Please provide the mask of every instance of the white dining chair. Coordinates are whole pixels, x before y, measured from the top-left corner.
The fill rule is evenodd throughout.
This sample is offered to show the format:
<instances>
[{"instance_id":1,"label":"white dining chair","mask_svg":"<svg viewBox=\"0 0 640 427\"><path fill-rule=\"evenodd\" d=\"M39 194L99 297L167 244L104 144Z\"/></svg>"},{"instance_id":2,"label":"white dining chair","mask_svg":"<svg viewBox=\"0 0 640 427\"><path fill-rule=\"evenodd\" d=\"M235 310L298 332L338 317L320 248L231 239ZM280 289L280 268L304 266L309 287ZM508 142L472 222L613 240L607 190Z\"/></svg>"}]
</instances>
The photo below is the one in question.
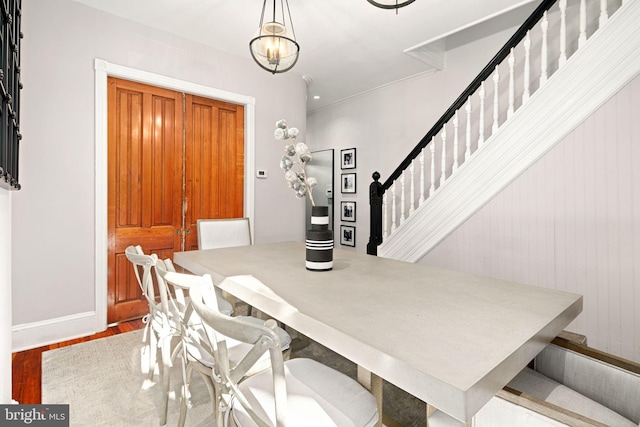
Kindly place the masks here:
<instances>
[{"instance_id":1,"label":"white dining chair","mask_svg":"<svg viewBox=\"0 0 640 427\"><path fill-rule=\"evenodd\" d=\"M172 355L177 345L181 344L179 338L180 333L179 326L170 310L170 296L163 282L157 282L157 295L154 286L152 271L159 259L156 254L145 255L140 246L130 246L125 249L125 256L132 263L138 283L149 306L149 312L143 319L145 326L143 334L143 347L141 360L143 372L148 369L149 380L153 379L154 373L157 368L163 392L163 396L160 420L160 425L166 425L169 394L169 388L170 370L173 365ZM156 349L160 349L159 356ZM149 357L144 357L147 352Z\"/></svg>"},{"instance_id":2,"label":"white dining chair","mask_svg":"<svg viewBox=\"0 0 640 427\"><path fill-rule=\"evenodd\" d=\"M125 249L125 256L132 263L136 278L149 307L149 313L142 318L145 324L141 362L143 372L148 373L148 380L152 380L157 368L163 396L160 420L161 425L166 424L166 420L170 393L170 371L173 366L173 362L181 344L181 331L180 318L175 308L174 296L170 292L163 280L156 280L157 289L154 285L152 270L159 263L165 265L163 261L159 260L156 254L145 254L140 246L130 246ZM230 302L222 298L218 298L218 305L220 312L230 316L234 312ZM170 268L174 269L172 263Z\"/></svg>"},{"instance_id":3,"label":"white dining chair","mask_svg":"<svg viewBox=\"0 0 640 427\"><path fill-rule=\"evenodd\" d=\"M253 243L249 218L245 217L241 218L205 219L199 219L196 221L198 237L198 250L225 248L241 246L247 246ZM248 316L252 314L252 308L249 304L247 311ZM222 292L218 290L218 296L222 298Z\"/></svg>"},{"instance_id":4,"label":"white dining chair","mask_svg":"<svg viewBox=\"0 0 640 427\"><path fill-rule=\"evenodd\" d=\"M187 287L173 285L168 283L164 278L167 272L175 272L175 268L170 259L158 260L155 265L156 276L158 282L163 284L167 289L172 288L173 297L169 304L172 315L177 321L180 331L181 347L171 355L174 359L177 354L180 354L182 361L182 375L183 383L181 389L181 406L178 424L181 427L185 425L187 404L189 398L188 375L189 354L194 352L188 348L198 341L193 337L198 335L197 329L200 328L201 322L198 317L194 313L189 298L186 294L188 289ZM213 386L211 378L205 378L205 384L208 389L210 394L213 395ZM215 301L219 304L220 300Z\"/></svg>"},{"instance_id":5,"label":"white dining chair","mask_svg":"<svg viewBox=\"0 0 640 427\"><path fill-rule=\"evenodd\" d=\"M201 281L200 276L176 272L171 260L158 260L155 266L159 281L164 282L167 287L172 289L175 297L170 302L171 309L176 319L180 319L181 329L182 349L181 354L184 362L183 379L183 386L181 392L181 409L178 423L179 427L184 426L190 396L189 385L193 370L200 374L209 392L213 406L215 416L217 417L217 403L214 371L215 361L209 341L205 332L205 328L197 313L193 312L193 307L187 294L195 283ZM229 339L229 361L234 366L251 348L249 344ZM283 328L276 328L284 358L288 360L290 353L291 337ZM254 324L264 324L263 320L249 316L237 316L243 321ZM253 367L249 375L268 367L266 359ZM220 299L216 298L216 310L226 317L230 315L219 311Z\"/></svg>"},{"instance_id":6,"label":"white dining chair","mask_svg":"<svg viewBox=\"0 0 640 427\"><path fill-rule=\"evenodd\" d=\"M230 218L226 219L197 219L198 245L198 249L212 249L228 247L245 246L252 244L251 231L249 218Z\"/></svg>"},{"instance_id":7,"label":"white dining chair","mask_svg":"<svg viewBox=\"0 0 640 427\"><path fill-rule=\"evenodd\" d=\"M640 427L640 364L598 350L562 337L557 337L534 359L533 368L526 367L488 402L474 417L473 427L515 426L524 427L578 426ZM429 418L429 427L462 425L440 411L435 411Z\"/></svg>"},{"instance_id":8,"label":"white dining chair","mask_svg":"<svg viewBox=\"0 0 640 427\"><path fill-rule=\"evenodd\" d=\"M234 425L239 427L268 426L343 426L362 427L375 425L380 417L374 396L354 379L311 359L300 358L284 361L280 346L280 339L276 331L276 322L271 319L259 324L248 322L240 318L221 315L215 308L215 295L210 275L203 275L191 289L191 301L195 310L208 328L204 329L213 349L218 405L216 422L218 426ZM238 363L231 363L229 343L231 339L249 344L251 349ZM256 362L266 354L269 356L270 368L252 375L248 374Z\"/></svg>"}]
</instances>

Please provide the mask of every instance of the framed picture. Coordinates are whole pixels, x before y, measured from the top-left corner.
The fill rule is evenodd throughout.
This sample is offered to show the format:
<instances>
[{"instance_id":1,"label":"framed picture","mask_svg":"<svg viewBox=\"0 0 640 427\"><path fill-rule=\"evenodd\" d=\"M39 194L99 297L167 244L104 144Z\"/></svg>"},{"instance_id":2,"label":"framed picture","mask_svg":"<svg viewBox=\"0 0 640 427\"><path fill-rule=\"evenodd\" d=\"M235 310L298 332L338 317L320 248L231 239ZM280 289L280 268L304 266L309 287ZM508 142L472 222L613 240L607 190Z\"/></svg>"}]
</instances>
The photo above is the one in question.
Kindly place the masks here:
<instances>
[{"instance_id":1,"label":"framed picture","mask_svg":"<svg viewBox=\"0 0 640 427\"><path fill-rule=\"evenodd\" d=\"M341 150L341 169L356 169L356 148L347 149Z\"/></svg>"},{"instance_id":2,"label":"framed picture","mask_svg":"<svg viewBox=\"0 0 640 427\"><path fill-rule=\"evenodd\" d=\"M347 173L345 174L341 174L341 193L349 193L356 194L356 173Z\"/></svg>"},{"instance_id":3,"label":"framed picture","mask_svg":"<svg viewBox=\"0 0 640 427\"><path fill-rule=\"evenodd\" d=\"M341 245L355 247L355 233L356 231L354 226L341 225L340 230L340 241Z\"/></svg>"},{"instance_id":4,"label":"framed picture","mask_svg":"<svg viewBox=\"0 0 640 427\"><path fill-rule=\"evenodd\" d=\"M348 222L356 222L356 201L341 201L341 220Z\"/></svg>"}]
</instances>

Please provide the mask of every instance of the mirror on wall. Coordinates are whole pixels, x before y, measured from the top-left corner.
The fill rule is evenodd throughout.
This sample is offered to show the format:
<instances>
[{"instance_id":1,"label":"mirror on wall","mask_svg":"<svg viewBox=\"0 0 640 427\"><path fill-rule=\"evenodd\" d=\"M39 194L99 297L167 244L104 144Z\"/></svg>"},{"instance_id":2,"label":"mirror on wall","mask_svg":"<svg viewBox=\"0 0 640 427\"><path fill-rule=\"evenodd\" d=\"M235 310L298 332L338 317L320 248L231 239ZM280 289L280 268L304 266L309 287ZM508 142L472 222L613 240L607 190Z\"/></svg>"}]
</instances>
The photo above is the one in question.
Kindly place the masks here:
<instances>
[{"instance_id":1,"label":"mirror on wall","mask_svg":"<svg viewBox=\"0 0 640 427\"><path fill-rule=\"evenodd\" d=\"M307 164L305 168L307 176L316 178L318 182L313 191L313 196L317 206L329 206L329 229L333 230L334 216L333 196L334 190L334 149L327 150L323 150L311 152L312 156L311 162ZM308 197L306 199L306 229L311 228L311 204Z\"/></svg>"}]
</instances>

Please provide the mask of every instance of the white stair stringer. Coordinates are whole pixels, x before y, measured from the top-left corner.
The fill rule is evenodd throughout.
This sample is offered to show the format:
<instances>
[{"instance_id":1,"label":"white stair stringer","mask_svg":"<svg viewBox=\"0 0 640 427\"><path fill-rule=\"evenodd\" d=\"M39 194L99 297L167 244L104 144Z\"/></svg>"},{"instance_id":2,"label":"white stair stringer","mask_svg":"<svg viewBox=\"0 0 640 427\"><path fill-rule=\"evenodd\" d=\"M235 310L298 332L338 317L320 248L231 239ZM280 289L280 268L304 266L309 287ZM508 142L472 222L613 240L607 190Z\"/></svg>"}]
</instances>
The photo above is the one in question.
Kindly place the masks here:
<instances>
[{"instance_id":1,"label":"white stair stringer","mask_svg":"<svg viewBox=\"0 0 640 427\"><path fill-rule=\"evenodd\" d=\"M640 1L632 0L622 5L603 27L599 30L540 88L468 160L378 247L378 256L414 262L418 261L553 147L637 75L640 69Z\"/></svg>"}]
</instances>

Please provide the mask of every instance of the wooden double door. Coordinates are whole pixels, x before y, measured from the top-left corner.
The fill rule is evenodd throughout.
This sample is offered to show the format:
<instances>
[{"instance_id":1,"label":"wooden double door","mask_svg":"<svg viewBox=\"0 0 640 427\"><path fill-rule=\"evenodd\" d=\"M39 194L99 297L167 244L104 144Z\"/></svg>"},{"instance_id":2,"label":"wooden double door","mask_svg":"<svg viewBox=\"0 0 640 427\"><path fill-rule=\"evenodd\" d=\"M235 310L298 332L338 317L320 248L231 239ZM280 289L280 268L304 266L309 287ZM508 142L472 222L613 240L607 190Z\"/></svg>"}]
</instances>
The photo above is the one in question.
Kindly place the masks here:
<instances>
[{"instance_id":1,"label":"wooden double door","mask_svg":"<svg viewBox=\"0 0 640 427\"><path fill-rule=\"evenodd\" d=\"M244 195L244 110L243 106L114 78L108 79L108 324L142 316L149 311L147 303L142 295L131 264L123 254L129 245L140 245L146 253L157 253L161 259L172 258L174 251L197 249L196 220L200 218L231 218L243 216Z\"/></svg>"}]
</instances>

